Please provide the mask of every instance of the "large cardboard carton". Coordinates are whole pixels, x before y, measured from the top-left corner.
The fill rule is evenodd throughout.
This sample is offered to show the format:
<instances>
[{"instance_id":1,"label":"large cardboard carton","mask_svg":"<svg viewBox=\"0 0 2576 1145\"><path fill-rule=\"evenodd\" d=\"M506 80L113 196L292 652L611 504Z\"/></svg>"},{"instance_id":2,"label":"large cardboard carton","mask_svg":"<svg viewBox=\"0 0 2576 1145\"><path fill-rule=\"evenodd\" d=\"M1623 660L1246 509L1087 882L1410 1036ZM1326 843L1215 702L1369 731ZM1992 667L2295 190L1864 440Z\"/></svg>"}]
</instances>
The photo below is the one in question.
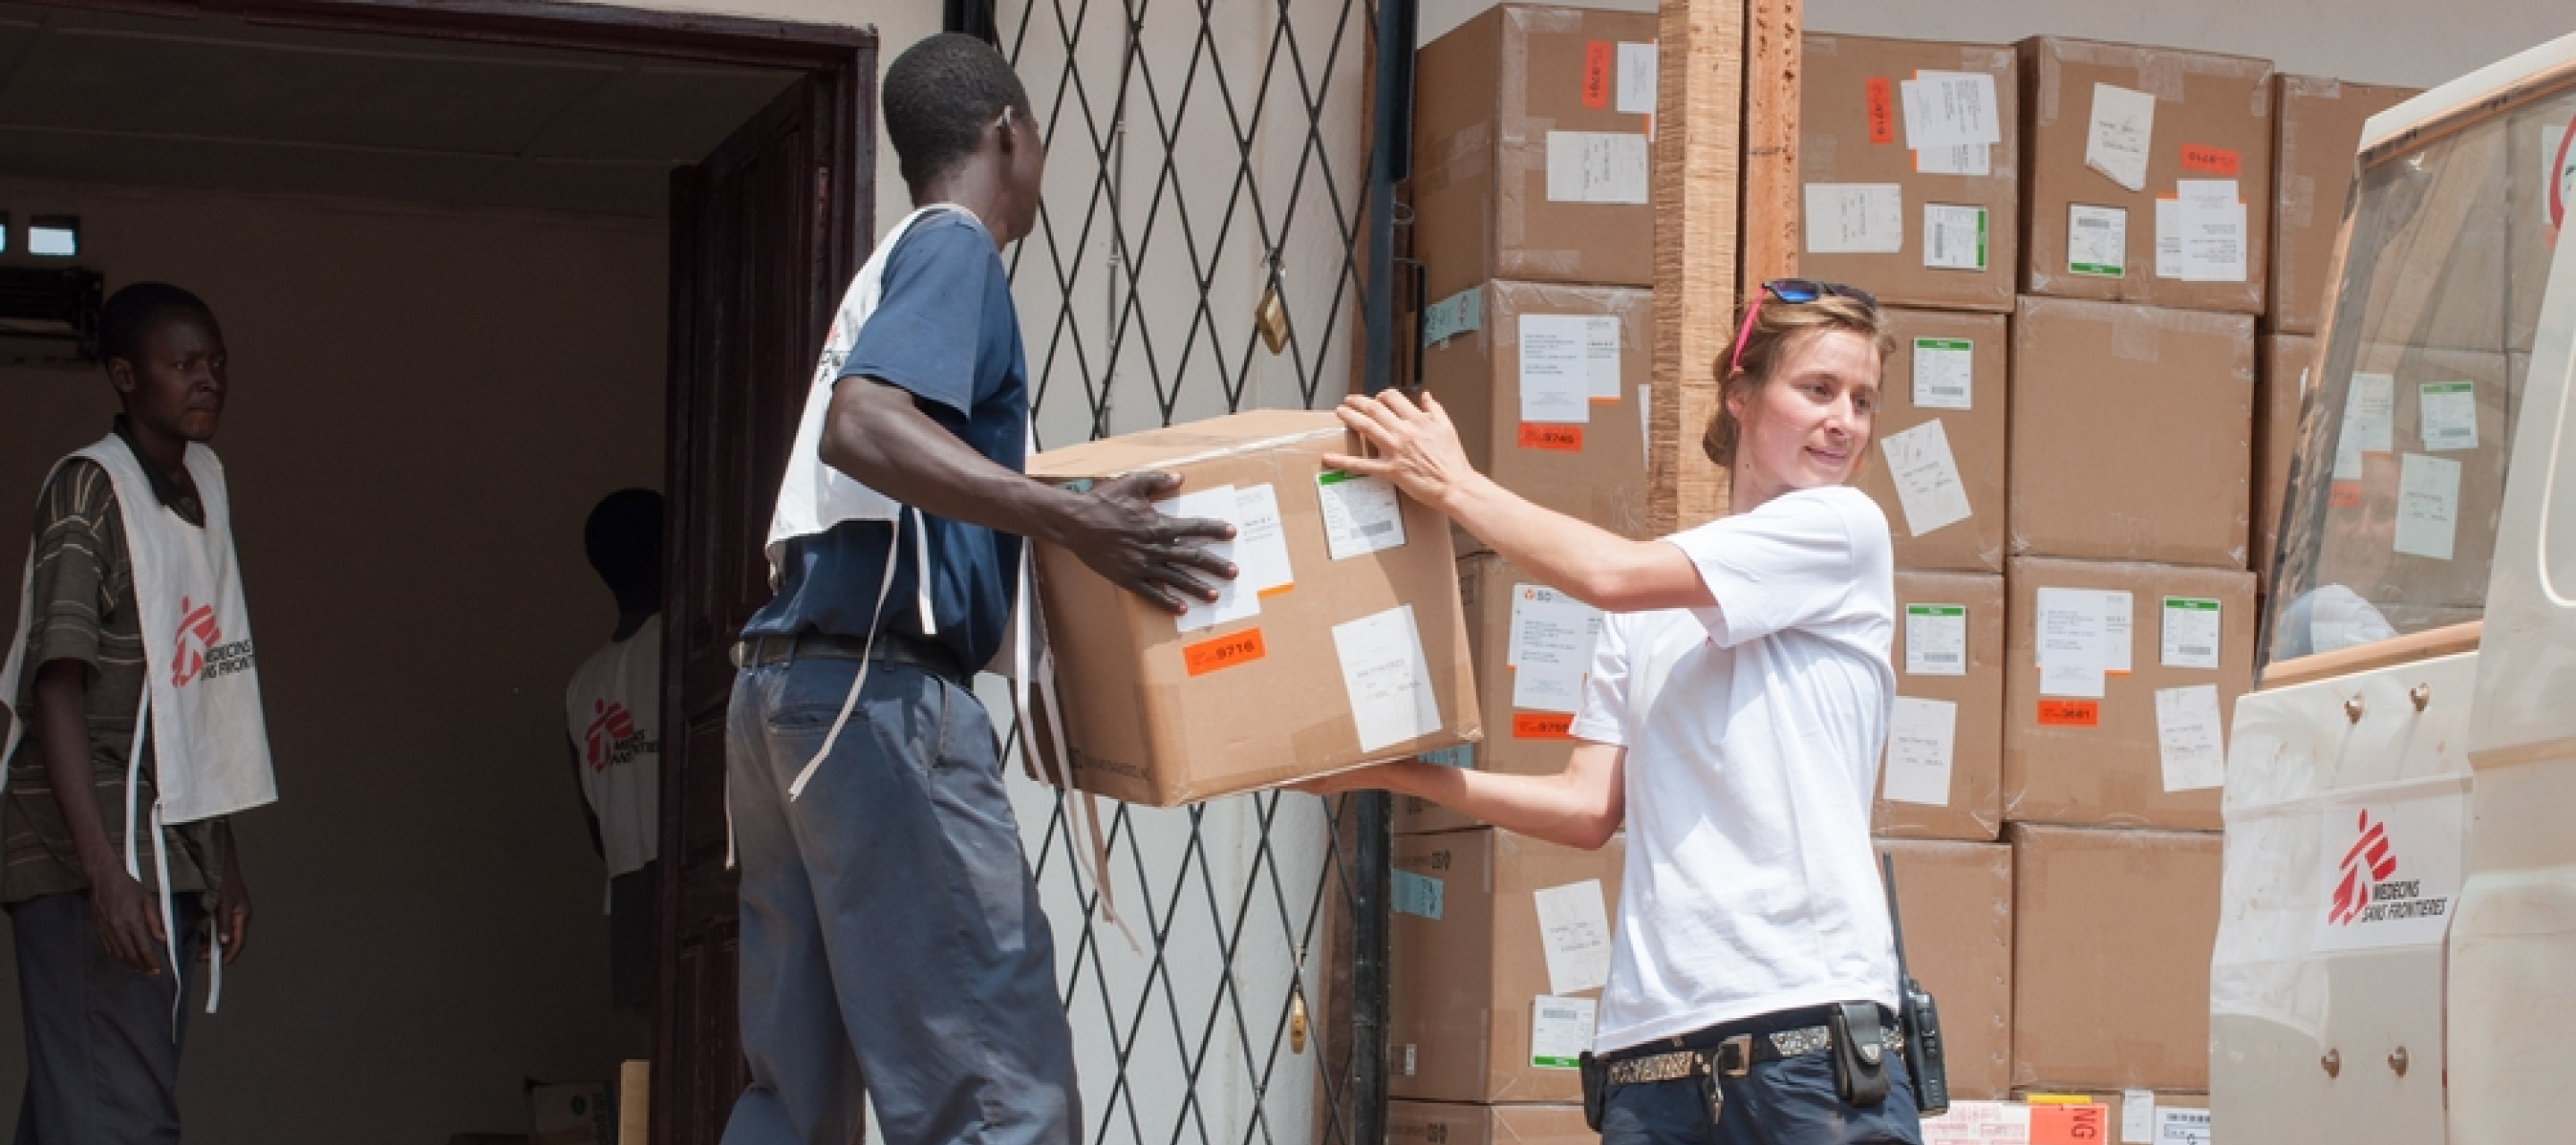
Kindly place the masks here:
<instances>
[{"instance_id":1,"label":"large cardboard carton","mask_svg":"<svg viewBox=\"0 0 2576 1145\"><path fill-rule=\"evenodd\" d=\"M2260 585L2268 586L2277 554L2289 468L2296 451L2303 399L2309 385L2316 344L2312 336L2277 334L2264 336L2258 373L2253 441L2252 568Z\"/></svg>"},{"instance_id":2,"label":"large cardboard carton","mask_svg":"<svg viewBox=\"0 0 2576 1145\"><path fill-rule=\"evenodd\" d=\"M1393 846L1389 1093L1396 1098L1497 1103L1580 1102L1577 1057L1591 1047L1601 988L1606 982L1625 845L1624 835L1590 853L1485 827L1473 830L1397 837Z\"/></svg>"},{"instance_id":3,"label":"large cardboard carton","mask_svg":"<svg viewBox=\"0 0 2576 1145\"><path fill-rule=\"evenodd\" d=\"M2209 965L2216 935L2221 864L2220 834L2088 829L2020 824L2011 832L2015 871L2013 1047L2016 1085L2203 1091L2207 1090Z\"/></svg>"},{"instance_id":4,"label":"large cardboard carton","mask_svg":"<svg viewBox=\"0 0 2576 1145\"><path fill-rule=\"evenodd\" d=\"M2009 478L2011 551L2019 555L2243 568L2248 557L2254 380L2253 322L2243 316L2025 296L2014 323Z\"/></svg>"},{"instance_id":5,"label":"large cardboard carton","mask_svg":"<svg viewBox=\"0 0 2576 1145\"><path fill-rule=\"evenodd\" d=\"M1518 1105L1484 1105L1397 1100L1389 1102L1385 1137L1389 1145L1597 1145L1601 1136L1587 1128L1581 1104Z\"/></svg>"},{"instance_id":6,"label":"large cardboard carton","mask_svg":"<svg viewBox=\"0 0 2576 1145\"><path fill-rule=\"evenodd\" d=\"M2039 36L2019 44L2024 120L2024 293L2252 314L2262 313L2270 215L2272 136L2270 62L2239 57Z\"/></svg>"},{"instance_id":7,"label":"large cardboard carton","mask_svg":"<svg viewBox=\"0 0 2576 1145\"><path fill-rule=\"evenodd\" d=\"M1898 567L2001 572L2007 538L2006 485L2009 345L2006 316L1884 309L1898 348L1885 364L1874 428L1876 446L1857 469L1852 483L1878 502L1889 521Z\"/></svg>"},{"instance_id":8,"label":"large cardboard carton","mask_svg":"<svg viewBox=\"0 0 2576 1145\"><path fill-rule=\"evenodd\" d=\"M1656 99L1656 14L1508 4L1487 11L1423 47L1416 60L1414 113L1413 252L1425 264L1429 297L1439 301L1490 279L1652 286L1653 224L1648 199L1649 123Z\"/></svg>"},{"instance_id":9,"label":"large cardboard carton","mask_svg":"<svg viewBox=\"0 0 2576 1145\"><path fill-rule=\"evenodd\" d=\"M2457 608L2484 604L2511 450L2508 431L2512 378L2507 354L2364 345L2354 355L2342 442L2366 437L2337 458L2318 555L2318 583L2344 586L2368 601Z\"/></svg>"},{"instance_id":10,"label":"large cardboard carton","mask_svg":"<svg viewBox=\"0 0 2576 1145\"><path fill-rule=\"evenodd\" d=\"M1074 786L1131 802L1170 806L1471 742L1482 734L1447 523L1385 482L1324 469L1323 455L1358 449L1330 412L1261 411L1050 450L1029 460L1030 475L1059 483L1094 481L1149 468L1176 473L1185 481L1166 513L1232 520L1239 533L1227 548L1242 573L1219 602L1176 618L1117 587L1064 550L1040 543L1035 553L1043 617L1056 667Z\"/></svg>"},{"instance_id":11,"label":"large cardboard carton","mask_svg":"<svg viewBox=\"0 0 2576 1145\"><path fill-rule=\"evenodd\" d=\"M1478 285L1438 305L1425 319L1424 384L1449 412L1476 467L1510 490L1547 507L1631 537L1648 537L1647 506L1650 483L1645 443L1645 410L1651 377L1652 294L1650 290L1495 281Z\"/></svg>"},{"instance_id":12,"label":"large cardboard carton","mask_svg":"<svg viewBox=\"0 0 2576 1145\"><path fill-rule=\"evenodd\" d=\"M2014 1094L2015 1099L2036 1108L2088 1105L2098 1107L2099 1121L2106 1133L2099 1141L2153 1145L2208 1145L2214 1138L2207 1093L2197 1092L2163 1092L2146 1089L2090 1091L2043 1087L2024 1087Z\"/></svg>"},{"instance_id":13,"label":"large cardboard carton","mask_svg":"<svg viewBox=\"0 0 2576 1145\"><path fill-rule=\"evenodd\" d=\"M1908 967L1913 977L1935 998L1941 1019L1951 1095L1961 1099L2003 1098L2011 1083L2012 929L2013 872L2011 847L1997 843L1881 840L1878 848L1893 859Z\"/></svg>"},{"instance_id":14,"label":"large cardboard carton","mask_svg":"<svg viewBox=\"0 0 2576 1145\"><path fill-rule=\"evenodd\" d=\"M2566 215L2576 207L2576 147L2565 146L2571 126L2576 124L2576 93L2569 93L2520 109L2509 117L2506 130L2507 180L2505 197L2508 261L2506 349L2527 352L2534 348L2549 271Z\"/></svg>"},{"instance_id":15,"label":"large cardboard carton","mask_svg":"<svg viewBox=\"0 0 2576 1145\"><path fill-rule=\"evenodd\" d=\"M1882 762L1872 833L1889 837L1991 841L2001 828L2002 709L2005 683L2005 586L2001 575L1899 569L1895 575L1898 621L1891 661L1899 672L1894 722Z\"/></svg>"},{"instance_id":16,"label":"large cardboard carton","mask_svg":"<svg viewBox=\"0 0 2576 1145\"><path fill-rule=\"evenodd\" d=\"M2050 1090L2025 1090L2010 1101L1957 1100L1943 1117L1922 1119L1922 1145L2051 1145L2068 1141L2116 1143L2120 1145L2206 1145L2213 1140L2206 1094L2134 1090L2123 1093L2073 1093Z\"/></svg>"},{"instance_id":17,"label":"large cardboard carton","mask_svg":"<svg viewBox=\"0 0 2576 1145\"><path fill-rule=\"evenodd\" d=\"M2224 770L2226 718L2251 682L2256 623L2253 575L2246 571L2023 558L2011 565L2003 776L2003 818L2014 821L2217 830Z\"/></svg>"},{"instance_id":18,"label":"large cardboard carton","mask_svg":"<svg viewBox=\"0 0 2576 1145\"><path fill-rule=\"evenodd\" d=\"M2369 117L2419 93L2417 89L2284 74L2273 77L2276 135L2268 306L2270 331L2292 334L2315 334L2321 319L2333 247L2353 180L2363 125Z\"/></svg>"},{"instance_id":19,"label":"large cardboard carton","mask_svg":"<svg viewBox=\"0 0 2576 1145\"><path fill-rule=\"evenodd\" d=\"M1799 126L1804 215L1801 275L1865 285L1882 303L2003 311L2011 308L2017 277L2019 150L2015 56L2008 46L1925 42L1809 33L1804 38Z\"/></svg>"},{"instance_id":20,"label":"large cardboard carton","mask_svg":"<svg viewBox=\"0 0 2576 1145\"><path fill-rule=\"evenodd\" d=\"M1460 598L1467 614L1480 711L1492 714L1485 740L1432 754L1428 761L1505 774L1544 775L1563 771L1574 744L1568 729L1579 708L1601 614L1490 552L1461 557L1458 568ZM1468 816L1415 796L1402 796L1395 801L1394 830L1401 834L1456 830L1480 825Z\"/></svg>"}]
</instances>

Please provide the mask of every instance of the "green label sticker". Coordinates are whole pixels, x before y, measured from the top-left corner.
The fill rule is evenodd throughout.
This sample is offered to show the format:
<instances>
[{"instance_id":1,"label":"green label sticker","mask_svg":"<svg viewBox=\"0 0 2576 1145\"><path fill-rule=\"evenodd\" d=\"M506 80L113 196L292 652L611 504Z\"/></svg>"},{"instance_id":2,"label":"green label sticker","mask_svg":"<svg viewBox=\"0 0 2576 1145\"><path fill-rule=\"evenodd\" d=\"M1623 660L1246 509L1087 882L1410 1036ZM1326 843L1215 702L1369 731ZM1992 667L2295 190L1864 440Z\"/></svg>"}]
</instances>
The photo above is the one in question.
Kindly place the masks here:
<instances>
[{"instance_id":1,"label":"green label sticker","mask_svg":"<svg viewBox=\"0 0 2576 1145\"><path fill-rule=\"evenodd\" d=\"M1966 613L1964 606L1931 604L1927 605L1907 605L1908 616L1945 617L1964 617Z\"/></svg>"},{"instance_id":2,"label":"green label sticker","mask_svg":"<svg viewBox=\"0 0 2576 1145\"><path fill-rule=\"evenodd\" d=\"M1346 471L1336 470L1328 470L1318 474L1317 481L1318 485L1327 486L1338 484L1347 481L1360 479L1360 475Z\"/></svg>"}]
</instances>

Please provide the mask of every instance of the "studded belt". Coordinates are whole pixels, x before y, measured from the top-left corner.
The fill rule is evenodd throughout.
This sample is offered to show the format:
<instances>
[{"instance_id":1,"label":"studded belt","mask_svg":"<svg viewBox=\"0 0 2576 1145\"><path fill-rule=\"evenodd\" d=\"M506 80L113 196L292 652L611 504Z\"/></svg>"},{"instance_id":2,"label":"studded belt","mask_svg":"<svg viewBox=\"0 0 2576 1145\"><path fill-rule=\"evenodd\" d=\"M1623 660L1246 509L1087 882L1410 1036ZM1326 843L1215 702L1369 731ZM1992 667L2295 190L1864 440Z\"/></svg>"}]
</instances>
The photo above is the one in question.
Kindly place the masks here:
<instances>
[{"instance_id":1,"label":"studded belt","mask_svg":"<svg viewBox=\"0 0 2576 1145\"><path fill-rule=\"evenodd\" d=\"M1730 1077L1743 1077L1752 1066L1826 1050L1833 1044L1829 1027L1820 1025L1761 1034L1739 1034L1709 1047L1622 1058L1606 1063L1606 1084L1614 1086L1648 1083L1714 1075ZM1882 1031L1888 1051L1902 1053L1903 1035L1900 1028L1886 1027Z\"/></svg>"}]
</instances>

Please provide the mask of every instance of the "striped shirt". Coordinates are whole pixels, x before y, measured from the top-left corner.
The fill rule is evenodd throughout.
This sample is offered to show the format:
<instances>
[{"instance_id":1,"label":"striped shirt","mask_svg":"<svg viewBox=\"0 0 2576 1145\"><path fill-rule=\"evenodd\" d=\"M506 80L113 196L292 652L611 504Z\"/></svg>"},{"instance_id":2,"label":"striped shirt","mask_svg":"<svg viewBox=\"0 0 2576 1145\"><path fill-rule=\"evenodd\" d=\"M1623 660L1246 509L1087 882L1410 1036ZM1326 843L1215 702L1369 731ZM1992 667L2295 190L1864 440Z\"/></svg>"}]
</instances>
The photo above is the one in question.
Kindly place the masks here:
<instances>
[{"instance_id":1,"label":"striped shirt","mask_svg":"<svg viewBox=\"0 0 2576 1145\"><path fill-rule=\"evenodd\" d=\"M77 457L60 465L42 493L34 523L28 643L17 711L31 713L39 667L56 660L74 660L90 668L85 707L92 792L111 845L122 855L126 828L126 776L147 667L134 595L133 571L116 494L105 468ZM85 890L87 883L32 728L9 763L6 799L0 801L0 902L16 903L46 894ZM170 876L174 892L211 891L222 865L216 849L216 819L171 827ZM145 463L161 501L190 522L202 525L202 510ZM155 798L155 761L147 735L135 804L137 818L146 820ZM152 842L139 839L139 880L148 893L157 887Z\"/></svg>"}]
</instances>

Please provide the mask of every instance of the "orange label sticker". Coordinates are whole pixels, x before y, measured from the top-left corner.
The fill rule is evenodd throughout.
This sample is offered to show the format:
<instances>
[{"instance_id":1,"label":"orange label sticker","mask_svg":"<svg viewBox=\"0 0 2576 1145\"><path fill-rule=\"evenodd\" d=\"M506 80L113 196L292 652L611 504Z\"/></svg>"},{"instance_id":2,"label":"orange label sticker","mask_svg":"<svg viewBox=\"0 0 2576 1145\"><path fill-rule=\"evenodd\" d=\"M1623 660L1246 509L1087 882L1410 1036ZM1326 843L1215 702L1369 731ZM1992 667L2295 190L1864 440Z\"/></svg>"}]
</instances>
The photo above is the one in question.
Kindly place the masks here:
<instances>
[{"instance_id":1,"label":"orange label sticker","mask_svg":"<svg viewBox=\"0 0 2576 1145\"><path fill-rule=\"evenodd\" d=\"M1874 144L1889 144L1895 141L1893 89L1889 80L1883 77L1871 77L1866 83L1869 139Z\"/></svg>"},{"instance_id":2,"label":"orange label sticker","mask_svg":"<svg viewBox=\"0 0 2576 1145\"><path fill-rule=\"evenodd\" d=\"M1586 58L1583 76L1582 105L1591 108L1601 108L1609 106L1614 70L1614 49L1611 43L1604 41L1588 41L1586 48Z\"/></svg>"},{"instance_id":3,"label":"orange label sticker","mask_svg":"<svg viewBox=\"0 0 2576 1145\"><path fill-rule=\"evenodd\" d=\"M1583 445L1583 429L1575 424L1521 423L1517 442L1521 448L1568 452L1581 452Z\"/></svg>"},{"instance_id":4,"label":"orange label sticker","mask_svg":"<svg viewBox=\"0 0 2576 1145\"><path fill-rule=\"evenodd\" d=\"M2335 508L2357 508L2362 502L2360 482L2347 480L2331 482L2329 505Z\"/></svg>"},{"instance_id":5,"label":"orange label sticker","mask_svg":"<svg viewBox=\"0 0 2576 1145\"><path fill-rule=\"evenodd\" d=\"M1182 650L1187 673L1193 677L1265 658L1266 649L1261 630L1254 628L1184 646Z\"/></svg>"},{"instance_id":6,"label":"orange label sticker","mask_svg":"<svg viewBox=\"0 0 2576 1145\"><path fill-rule=\"evenodd\" d=\"M2038 701L2037 722L2042 726L2098 727L2099 701L2090 700L2043 699Z\"/></svg>"},{"instance_id":7,"label":"orange label sticker","mask_svg":"<svg viewBox=\"0 0 2576 1145\"><path fill-rule=\"evenodd\" d=\"M2184 144L2181 153L2181 164L2185 170L2232 177L2240 174L2240 161L2238 153L2234 150L2200 145Z\"/></svg>"},{"instance_id":8,"label":"orange label sticker","mask_svg":"<svg viewBox=\"0 0 2576 1145\"><path fill-rule=\"evenodd\" d=\"M1570 725L1573 717L1569 714L1557 713L1515 713L1513 717L1512 734L1517 739L1570 739Z\"/></svg>"},{"instance_id":9,"label":"orange label sticker","mask_svg":"<svg viewBox=\"0 0 2576 1145\"><path fill-rule=\"evenodd\" d=\"M1259 590L1256 598L1266 600L1285 595L1293 590L1293 583L1277 585Z\"/></svg>"},{"instance_id":10,"label":"orange label sticker","mask_svg":"<svg viewBox=\"0 0 2576 1145\"><path fill-rule=\"evenodd\" d=\"M2029 1107L2029 1145L2106 1145L2110 1141L2107 1106L2099 1104L2034 1104Z\"/></svg>"}]
</instances>

